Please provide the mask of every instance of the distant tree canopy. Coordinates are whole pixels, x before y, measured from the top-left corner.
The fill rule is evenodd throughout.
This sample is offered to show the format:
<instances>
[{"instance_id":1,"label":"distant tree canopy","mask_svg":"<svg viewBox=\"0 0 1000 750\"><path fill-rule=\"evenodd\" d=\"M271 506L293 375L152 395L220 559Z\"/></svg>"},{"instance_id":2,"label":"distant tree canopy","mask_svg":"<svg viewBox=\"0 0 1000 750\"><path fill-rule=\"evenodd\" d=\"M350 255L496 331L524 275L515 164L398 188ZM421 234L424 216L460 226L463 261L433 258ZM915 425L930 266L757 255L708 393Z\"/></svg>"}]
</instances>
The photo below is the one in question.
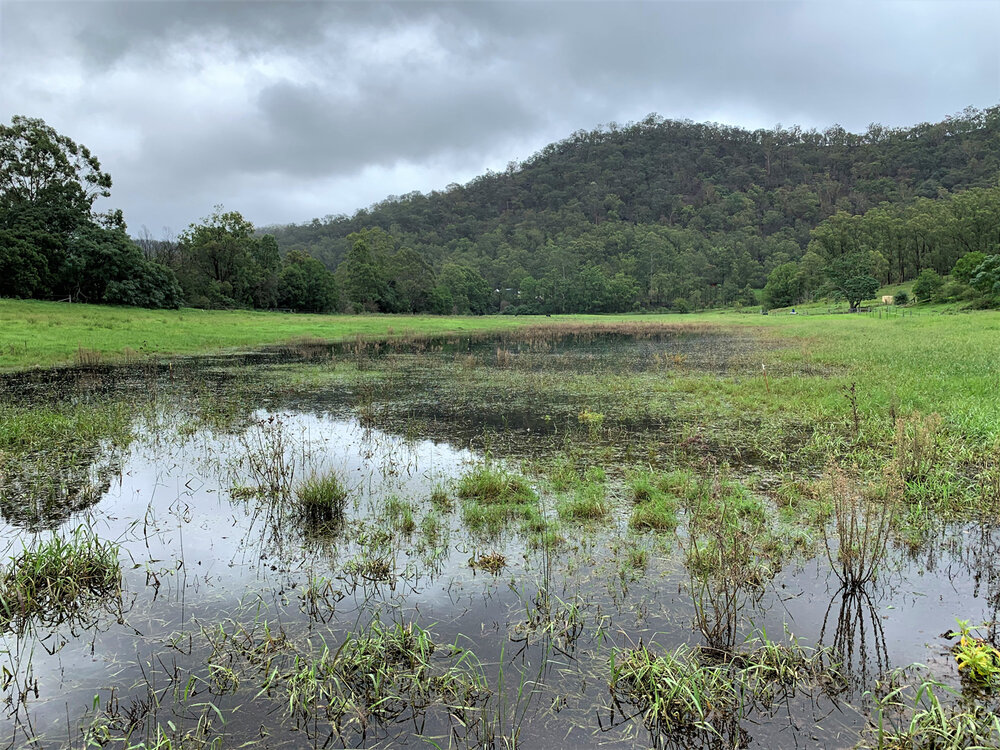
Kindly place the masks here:
<instances>
[{"instance_id":1,"label":"distant tree canopy","mask_svg":"<svg viewBox=\"0 0 1000 750\"><path fill-rule=\"evenodd\" d=\"M795 302L834 291L846 300L871 286L864 275L882 284L913 280L926 267L944 275L967 252L995 253L1000 204L1000 106L982 111L971 109L942 122L895 130L874 125L861 135L834 126L822 132L797 129L752 130L650 117L638 123L579 133L547 147L524 162L441 191L393 196L352 216L331 216L302 225L270 228L283 251L302 249L338 271L349 306L387 311L466 309L451 287L437 283L450 263L481 275L491 296L485 309L515 312L595 312L708 306L748 302L747 288L761 290L779 267L796 263L782 270L782 298ZM829 270L837 259L874 250L883 260L830 286ZM370 255L360 260L354 246L363 233Z\"/></svg>"},{"instance_id":2,"label":"distant tree canopy","mask_svg":"<svg viewBox=\"0 0 1000 750\"><path fill-rule=\"evenodd\" d=\"M120 211L96 215L91 208L97 198L110 196L111 179L91 152L37 119L15 116L9 126L0 125L0 296L82 300L88 302L177 308L182 296L172 270L147 259L127 235Z\"/></svg>"},{"instance_id":3,"label":"distant tree canopy","mask_svg":"<svg viewBox=\"0 0 1000 750\"><path fill-rule=\"evenodd\" d=\"M638 123L577 133L508 168L438 192L393 197L355 214L258 231L237 212L220 208L173 240L154 241L146 231L130 242L120 213L95 214L93 201L110 194L111 180L91 152L36 119L17 117L0 129L0 295L74 299L124 304L403 313L594 313L657 309L687 310L733 304L778 307L830 295L857 307L881 286L923 278L917 302L962 300L981 306L1000 302L996 263L1000 248L1000 106L902 130L872 125L861 135L834 126L822 132L796 129L753 130L648 117Z\"/></svg>"},{"instance_id":4,"label":"distant tree canopy","mask_svg":"<svg viewBox=\"0 0 1000 750\"><path fill-rule=\"evenodd\" d=\"M271 309L276 307L313 312L329 312L337 309L339 299L334 275L319 262L303 252L290 252L282 260L275 238L268 234L257 236L253 225L238 212L216 207L215 212L200 223L192 225L180 235L173 262L188 304L198 307Z\"/></svg>"}]
</instances>

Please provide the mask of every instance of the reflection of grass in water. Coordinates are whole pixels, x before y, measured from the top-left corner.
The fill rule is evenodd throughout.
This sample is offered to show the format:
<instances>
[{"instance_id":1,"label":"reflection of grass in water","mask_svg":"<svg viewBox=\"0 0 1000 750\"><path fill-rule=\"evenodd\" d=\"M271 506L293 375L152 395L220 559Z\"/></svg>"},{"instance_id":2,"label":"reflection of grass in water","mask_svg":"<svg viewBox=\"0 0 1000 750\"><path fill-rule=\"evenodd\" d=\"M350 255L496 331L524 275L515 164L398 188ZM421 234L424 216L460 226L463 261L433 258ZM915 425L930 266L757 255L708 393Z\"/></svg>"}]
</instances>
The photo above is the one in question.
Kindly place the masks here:
<instances>
[{"instance_id":1,"label":"reflection of grass in water","mask_svg":"<svg viewBox=\"0 0 1000 750\"><path fill-rule=\"evenodd\" d=\"M394 495L386 499L382 513L389 526L392 530L408 536L417 529L417 523L415 519L415 509L413 504Z\"/></svg>"},{"instance_id":2,"label":"reflection of grass in water","mask_svg":"<svg viewBox=\"0 0 1000 750\"><path fill-rule=\"evenodd\" d=\"M88 606L103 600L120 598L121 576L117 544L100 540L85 526L80 526L66 539L54 536L22 551L11 559L0 580L0 624L21 631L31 620L53 624L72 619Z\"/></svg>"},{"instance_id":3,"label":"reflection of grass in water","mask_svg":"<svg viewBox=\"0 0 1000 750\"><path fill-rule=\"evenodd\" d=\"M100 404L63 403L28 406L0 402L0 511L8 521L32 529L55 527L72 513L92 505L101 498L117 468L121 449L129 445L133 438L132 426L136 406L117 399Z\"/></svg>"}]
</instances>

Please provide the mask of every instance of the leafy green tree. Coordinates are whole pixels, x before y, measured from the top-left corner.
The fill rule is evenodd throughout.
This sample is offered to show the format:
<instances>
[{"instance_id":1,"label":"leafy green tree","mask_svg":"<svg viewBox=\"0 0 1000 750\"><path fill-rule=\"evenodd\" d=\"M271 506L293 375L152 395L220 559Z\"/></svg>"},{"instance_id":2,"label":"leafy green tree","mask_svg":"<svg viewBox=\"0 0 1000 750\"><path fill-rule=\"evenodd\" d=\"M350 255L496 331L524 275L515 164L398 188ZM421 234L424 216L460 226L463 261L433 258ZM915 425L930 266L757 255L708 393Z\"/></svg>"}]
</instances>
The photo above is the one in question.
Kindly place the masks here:
<instances>
[{"instance_id":1,"label":"leafy green tree","mask_svg":"<svg viewBox=\"0 0 1000 750\"><path fill-rule=\"evenodd\" d=\"M85 147L58 133L41 119L14 116L10 126L0 125L0 210L8 211L13 207L44 206L51 222L66 221L73 225L88 220L94 201L99 197L109 197L112 183L109 175L102 171L98 159Z\"/></svg>"},{"instance_id":2,"label":"leafy green tree","mask_svg":"<svg viewBox=\"0 0 1000 750\"><path fill-rule=\"evenodd\" d=\"M409 248L403 247L390 258L387 269L387 274L397 307L395 311L402 312L419 312L429 310L431 292L436 284L436 277L430 265L421 254Z\"/></svg>"},{"instance_id":3,"label":"leafy green tree","mask_svg":"<svg viewBox=\"0 0 1000 750\"><path fill-rule=\"evenodd\" d=\"M490 310L491 291L485 279L475 270L466 266L453 263L444 265L439 276L439 282L450 294L453 304L453 311L458 314L484 314Z\"/></svg>"},{"instance_id":4,"label":"leafy green tree","mask_svg":"<svg viewBox=\"0 0 1000 750\"><path fill-rule=\"evenodd\" d=\"M769 275L763 291L763 298L765 306L770 309L775 308L787 307L796 303L799 299L802 292L803 282L798 263L790 262L776 267Z\"/></svg>"},{"instance_id":5,"label":"leafy green tree","mask_svg":"<svg viewBox=\"0 0 1000 750\"><path fill-rule=\"evenodd\" d=\"M940 275L932 269L928 268L921 271L912 289L914 294L919 302L928 302L932 301L937 293L941 288L944 282Z\"/></svg>"},{"instance_id":6,"label":"leafy green tree","mask_svg":"<svg viewBox=\"0 0 1000 750\"><path fill-rule=\"evenodd\" d=\"M246 270L253 262L253 252L258 243L252 224L236 211L226 211L218 205L213 213L199 224L193 224L181 234L179 240L181 263L178 269L178 276L189 303L201 307L222 307L249 306L253 303L250 289L254 284L247 278Z\"/></svg>"},{"instance_id":7,"label":"leafy green tree","mask_svg":"<svg viewBox=\"0 0 1000 750\"><path fill-rule=\"evenodd\" d=\"M182 300L182 292L173 272L160 264L147 260L122 228L109 229L90 224L80 226L70 239L57 291L74 299L90 302L161 308L178 308Z\"/></svg>"},{"instance_id":8,"label":"leafy green tree","mask_svg":"<svg viewBox=\"0 0 1000 750\"><path fill-rule=\"evenodd\" d=\"M1000 254L990 254L977 267L971 280L972 286L985 296L995 302L1000 300Z\"/></svg>"},{"instance_id":9,"label":"leafy green tree","mask_svg":"<svg viewBox=\"0 0 1000 750\"><path fill-rule=\"evenodd\" d=\"M101 169L98 159L85 147L58 133L39 119L15 116L10 126L0 126L0 294L65 298L101 303L177 308L181 301L181 291L172 271L147 259L128 236L120 210L94 214L93 205L98 198L110 196L111 177Z\"/></svg>"},{"instance_id":10,"label":"leafy green tree","mask_svg":"<svg viewBox=\"0 0 1000 750\"><path fill-rule=\"evenodd\" d=\"M828 286L834 295L847 301L851 310L856 310L862 301L875 295L880 285L874 274L878 273L878 260L872 252L857 251L833 260L827 267Z\"/></svg>"},{"instance_id":11,"label":"leafy green tree","mask_svg":"<svg viewBox=\"0 0 1000 750\"><path fill-rule=\"evenodd\" d=\"M278 301L278 277L283 264L275 237L269 233L259 237L248 247L249 252L239 272L236 287L239 298L255 308L269 309L275 307Z\"/></svg>"},{"instance_id":12,"label":"leafy green tree","mask_svg":"<svg viewBox=\"0 0 1000 750\"><path fill-rule=\"evenodd\" d=\"M278 278L276 288L276 295L279 306L300 311L319 312L330 312L338 307L339 299L335 276L318 260L301 251L292 250L286 257Z\"/></svg>"},{"instance_id":13,"label":"leafy green tree","mask_svg":"<svg viewBox=\"0 0 1000 750\"><path fill-rule=\"evenodd\" d=\"M954 265L951 272L952 277L966 284L970 283L972 278L975 274L977 267L982 264L987 257L985 253L978 251L972 251L962 256Z\"/></svg>"},{"instance_id":14,"label":"leafy green tree","mask_svg":"<svg viewBox=\"0 0 1000 750\"><path fill-rule=\"evenodd\" d=\"M10 126L0 125L0 294L15 296L56 296L59 278L65 276L64 264L68 245L73 234L78 228L96 223L91 213L94 200L110 195L111 177L103 171L97 158L85 147L58 133L40 119L14 116Z\"/></svg>"},{"instance_id":15,"label":"leafy green tree","mask_svg":"<svg viewBox=\"0 0 1000 750\"><path fill-rule=\"evenodd\" d=\"M388 293L388 286L385 276L385 268L378 261L373 246L377 248L383 232L367 230L350 235L349 239L353 239L353 244L346 257L338 269L345 297L357 310L379 311L384 306Z\"/></svg>"},{"instance_id":16,"label":"leafy green tree","mask_svg":"<svg viewBox=\"0 0 1000 750\"><path fill-rule=\"evenodd\" d=\"M852 311L857 309L864 300L873 298L877 292L880 286L878 282L874 277L868 275L852 276L845 280L840 288L843 297L848 301L849 307Z\"/></svg>"}]
</instances>

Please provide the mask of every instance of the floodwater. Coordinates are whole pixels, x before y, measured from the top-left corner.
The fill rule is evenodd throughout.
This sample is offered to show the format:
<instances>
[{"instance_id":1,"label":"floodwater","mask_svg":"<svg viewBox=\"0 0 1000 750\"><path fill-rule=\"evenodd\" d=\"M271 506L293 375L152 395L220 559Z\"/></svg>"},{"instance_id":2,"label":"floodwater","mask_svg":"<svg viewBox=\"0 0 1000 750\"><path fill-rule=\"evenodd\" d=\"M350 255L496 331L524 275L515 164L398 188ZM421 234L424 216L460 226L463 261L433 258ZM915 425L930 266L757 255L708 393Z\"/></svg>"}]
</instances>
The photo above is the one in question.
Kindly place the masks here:
<instances>
[{"instance_id":1,"label":"floodwater","mask_svg":"<svg viewBox=\"0 0 1000 750\"><path fill-rule=\"evenodd\" d=\"M136 404L135 439L124 449L102 445L84 469L62 475L93 487L62 506L27 511L6 494L0 540L8 558L32 540L85 527L120 546L121 596L87 602L63 621L37 621L0 639L4 702L0 746L82 747L103 737L114 748L155 736L155 728L218 739L221 747L501 747L514 736L518 747L651 747L850 748L858 742L872 709L865 696L893 669L923 663L932 677L959 686L948 642L940 636L960 617L979 623L995 618L1000 591L994 570L1000 536L976 526L946 526L917 553L893 548L878 581L845 595L824 553L788 556L774 578L739 605L739 638L765 633L773 640L796 638L806 648L829 647L841 663L842 680L802 687L771 705L753 705L728 733L679 738L650 733L635 709L608 692L613 650L644 643L666 650L702 641L693 623L692 582L674 534L635 534L628 529L629 502L615 485L621 466L607 466L613 510L607 522L559 525L562 544L535 548L516 524L496 538L469 531L460 509L435 508L430 495L442 487L454 498L454 481L488 457L518 470L518 461L567 451L567 435L594 450L591 462L621 462L629 443L637 452L671 426L666 417L632 413L597 435L583 432L577 417L595 398L570 391L504 399L503 367L555 377L656 369L666 363L716 377L755 366L753 339L705 334L692 336L596 337L524 343L486 339L449 341L394 352L317 347L177 361L169 365L44 372L7 378L3 396L11 402L128 400ZM227 655L224 634L244 633L248 642L279 631L300 655L332 651L373 622L419 624L437 644L432 659L437 669L455 665L460 648L485 682L474 711L458 712L438 703L348 718L339 725L326 714L288 715L288 692L249 662ZM343 522L318 525L245 489L272 482L290 491L308 476L333 471L349 492ZM322 368L356 357L361 379L317 379L270 387L267 375ZM449 382L472 374L486 383L482 408L457 398ZM415 528L401 531L385 519L392 497L412 504ZM497 575L469 565L484 553L502 553L506 565ZM540 491L542 514L555 521L554 496L540 477L531 477ZM624 564L626 549L646 551L645 567ZM615 414L614 392L600 395L608 414ZM95 721L111 730L95 736Z\"/></svg>"}]
</instances>

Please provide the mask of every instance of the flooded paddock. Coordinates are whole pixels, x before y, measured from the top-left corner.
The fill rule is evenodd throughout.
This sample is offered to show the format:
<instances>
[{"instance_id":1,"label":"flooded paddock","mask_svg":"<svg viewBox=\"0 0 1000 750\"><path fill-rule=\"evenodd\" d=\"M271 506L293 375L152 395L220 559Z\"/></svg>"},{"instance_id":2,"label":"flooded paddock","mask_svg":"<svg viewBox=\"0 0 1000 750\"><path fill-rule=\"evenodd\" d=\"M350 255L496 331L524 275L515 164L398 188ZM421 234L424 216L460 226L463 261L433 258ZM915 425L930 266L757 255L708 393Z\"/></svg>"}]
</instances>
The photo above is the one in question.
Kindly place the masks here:
<instances>
[{"instance_id":1,"label":"flooded paddock","mask_svg":"<svg viewBox=\"0 0 1000 750\"><path fill-rule=\"evenodd\" d=\"M311 341L263 352L125 367L43 371L7 377L2 386L6 435L0 504L3 745L11 747L562 747L777 748L881 746L876 727L904 727L913 720L919 687L933 682L944 713L964 711L987 737L993 694L960 678L952 649L957 617L977 626L995 621L1000 595L996 566L1000 537L991 524L935 517L914 532L913 508L898 506L896 478L874 483L819 459L827 427L800 419L738 414L712 402L714 389L759 375L761 342L748 333L649 330L329 345Z\"/></svg>"}]
</instances>

